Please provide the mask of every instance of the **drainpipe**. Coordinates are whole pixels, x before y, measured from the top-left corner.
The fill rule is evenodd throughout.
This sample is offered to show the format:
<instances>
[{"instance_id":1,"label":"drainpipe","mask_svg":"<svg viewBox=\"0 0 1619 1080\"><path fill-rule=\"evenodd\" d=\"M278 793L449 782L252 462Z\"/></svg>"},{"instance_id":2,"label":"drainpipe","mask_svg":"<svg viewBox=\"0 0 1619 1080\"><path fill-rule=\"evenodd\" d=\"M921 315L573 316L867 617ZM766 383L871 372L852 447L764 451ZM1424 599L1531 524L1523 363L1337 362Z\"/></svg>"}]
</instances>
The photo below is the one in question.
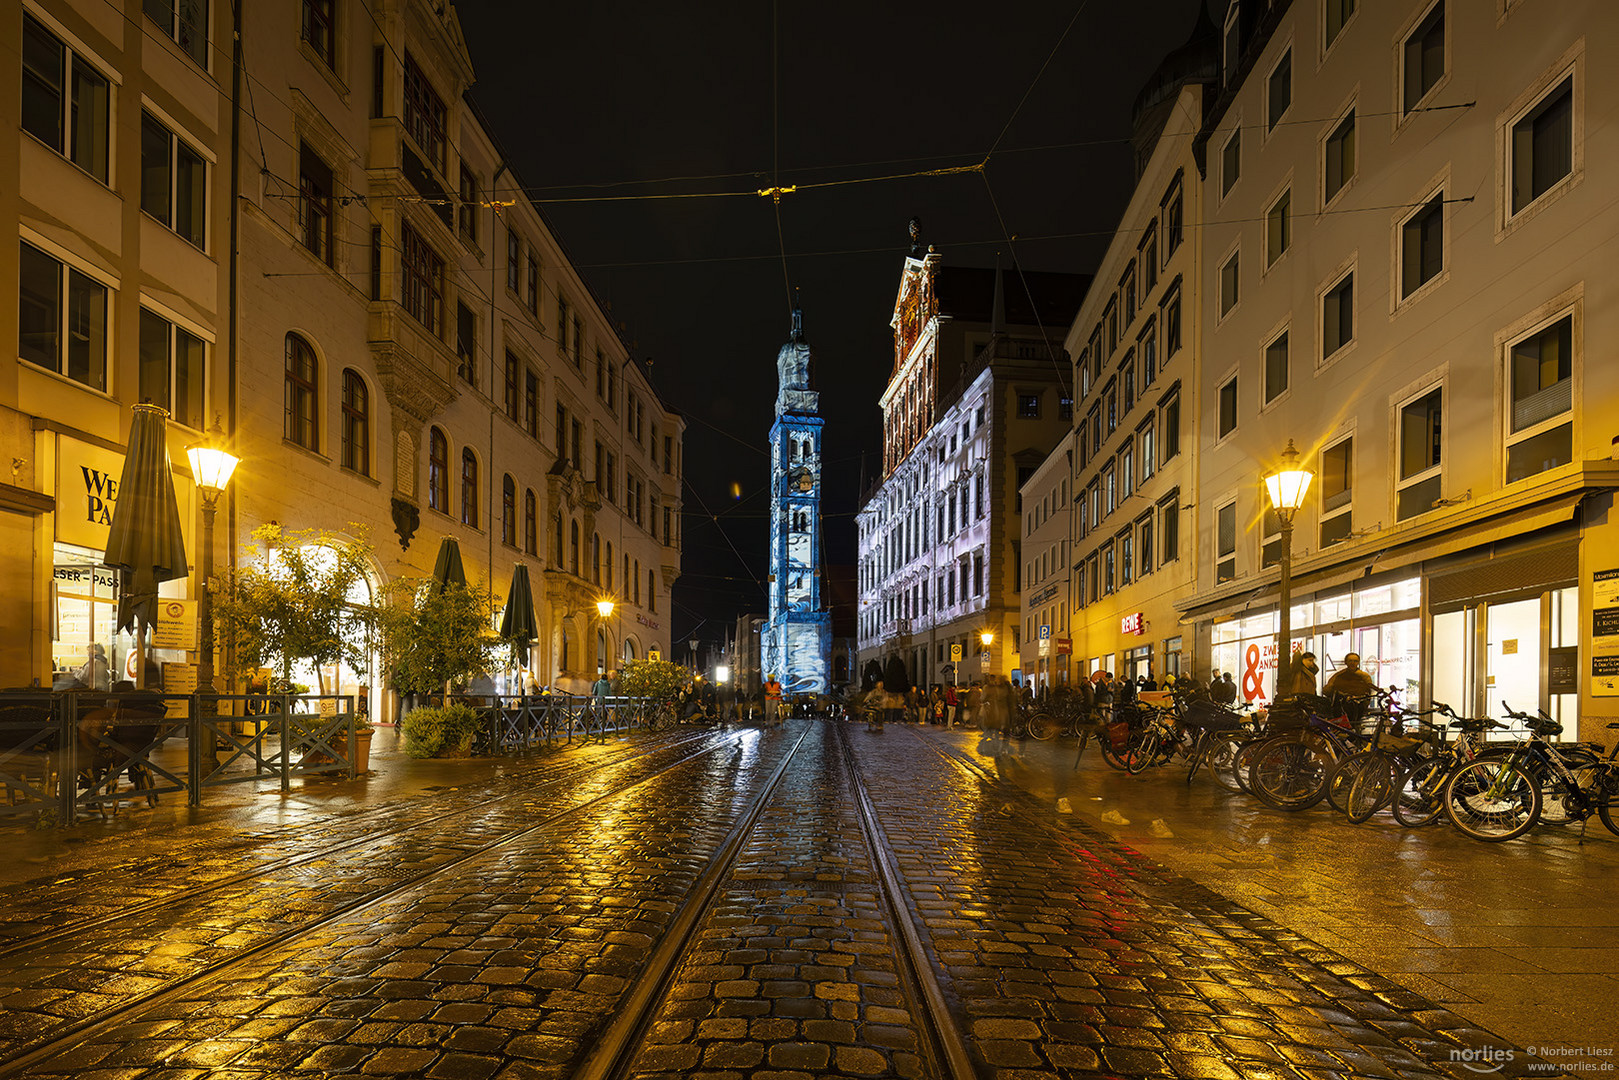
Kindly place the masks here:
<instances>
[{"instance_id":1,"label":"drainpipe","mask_svg":"<svg viewBox=\"0 0 1619 1080\"><path fill-rule=\"evenodd\" d=\"M492 407L489 416L488 439L488 512L485 518L488 542L488 571L491 596L495 596L494 561L494 515L495 461L494 456L495 428L494 411ZM499 284L498 239L492 227L490 238L491 260L490 316L491 368L491 393L494 389L495 367L495 330L497 322L497 300ZM489 189L492 208L492 223L500 221L499 200L494 197L495 186L501 176L507 169L507 163L503 161L492 177Z\"/></svg>"},{"instance_id":2,"label":"drainpipe","mask_svg":"<svg viewBox=\"0 0 1619 1080\"><path fill-rule=\"evenodd\" d=\"M237 429L239 326L239 228L241 117L243 65L243 8L246 0L237 0L233 5L233 33L229 192L229 234L227 320L227 399L224 429L227 440L232 439ZM241 484L228 487L226 494L227 569L234 570L238 554L237 495ZM234 670L234 649L226 655L226 670ZM209 649L212 643L198 643Z\"/></svg>"}]
</instances>

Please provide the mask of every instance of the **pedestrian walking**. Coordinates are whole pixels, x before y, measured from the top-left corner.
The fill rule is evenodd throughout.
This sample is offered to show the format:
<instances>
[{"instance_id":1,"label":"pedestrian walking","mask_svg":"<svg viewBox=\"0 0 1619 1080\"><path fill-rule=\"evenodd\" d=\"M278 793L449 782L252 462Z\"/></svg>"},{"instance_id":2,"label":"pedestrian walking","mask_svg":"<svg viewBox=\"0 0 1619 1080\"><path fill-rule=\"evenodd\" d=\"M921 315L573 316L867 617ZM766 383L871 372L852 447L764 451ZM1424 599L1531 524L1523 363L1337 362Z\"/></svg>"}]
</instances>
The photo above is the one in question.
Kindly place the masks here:
<instances>
[{"instance_id":1,"label":"pedestrian walking","mask_svg":"<svg viewBox=\"0 0 1619 1080\"><path fill-rule=\"evenodd\" d=\"M1285 689L1279 688L1278 697L1302 694L1316 694L1316 675L1319 669L1314 652L1307 652L1301 654L1297 661L1290 666L1285 682Z\"/></svg>"},{"instance_id":2,"label":"pedestrian walking","mask_svg":"<svg viewBox=\"0 0 1619 1080\"><path fill-rule=\"evenodd\" d=\"M897 723L902 719L905 706L905 696L910 687L910 681L903 661L896 655L888 660L884 670L883 689L885 694L883 719Z\"/></svg>"},{"instance_id":3,"label":"pedestrian walking","mask_svg":"<svg viewBox=\"0 0 1619 1080\"><path fill-rule=\"evenodd\" d=\"M764 702L765 710L764 721L767 726L774 726L782 722L780 714L782 695L782 686L773 672L767 678L764 688Z\"/></svg>"},{"instance_id":4,"label":"pedestrian walking","mask_svg":"<svg viewBox=\"0 0 1619 1080\"><path fill-rule=\"evenodd\" d=\"M960 698L956 684L946 684L943 690L944 702L944 725L947 727L961 724L961 707Z\"/></svg>"}]
</instances>

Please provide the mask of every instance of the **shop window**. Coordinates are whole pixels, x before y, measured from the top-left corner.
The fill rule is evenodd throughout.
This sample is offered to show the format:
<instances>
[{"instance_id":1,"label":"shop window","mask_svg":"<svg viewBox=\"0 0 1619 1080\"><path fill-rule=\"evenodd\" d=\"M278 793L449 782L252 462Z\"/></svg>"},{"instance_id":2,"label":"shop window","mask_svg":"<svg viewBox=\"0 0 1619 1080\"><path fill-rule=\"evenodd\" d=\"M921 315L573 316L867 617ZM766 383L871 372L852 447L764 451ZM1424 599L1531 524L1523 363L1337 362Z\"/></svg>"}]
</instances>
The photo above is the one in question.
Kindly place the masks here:
<instances>
[{"instance_id":1,"label":"shop window","mask_svg":"<svg viewBox=\"0 0 1619 1080\"><path fill-rule=\"evenodd\" d=\"M1353 491L1353 438L1346 438L1324 449L1321 454L1319 491L1321 503L1320 546L1324 548L1348 538L1351 531Z\"/></svg>"},{"instance_id":2,"label":"shop window","mask_svg":"<svg viewBox=\"0 0 1619 1080\"><path fill-rule=\"evenodd\" d=\"M1442 190L1404 222L1401 228L1401 297L1408 297L1440 274L1444 264L1444 198Z\"/></svg>"},{"instance_id":3,"label":"shop window","mask_svg":"<svg viewBox=\"0 0 1619 1080\"><path fill-rule=\"evenodd\" d=\"M1291 49L1285 52L1272 70L1267 82L1267 130L1273 130L1281 120L1291 104L1292 80Z\"/></svg>"},{"instance_id":4,"label":"shop window","mask_svg":"<svg viewBox=\"0 0 1619 1080\"><path fill-rule=\"evenodd\" d=\"M109 81L86 60L25 12L22 36L22 79L21 128L98 180L107 183L111 100Z\"/></svg>"},{"instance_id":5,"label":"shop window","mask_svg":"<svg viewBox=\"0 0 1619 1080\"><path fill-rule=\"evenodd\" d=\"M1399 430L1400 447L1396 520L1403 520L1431 510L1440 501L1442 493L1442 388L1436 388L1401 407Z\"/></svg>"},{"instance_id":6,"label":"shop window","mask_svg":"<svg viewBox=\"0 0 1619 1080\"><path fill-rule=\"evenodd\" d=\"M1511 214L1517 214L1549 191L1572 172L1573 156L1573 77L1572 73L1540 99L1512 128L1508 150L1511 187Z\"/></svg>"},{"instance_id":7,"label":"shop window","mask_svg":"<svg viewBox=\"0 0 1619 1080\"><path fill-rule=\"evenodd\" d=\"M1573 327L1572 315L1567 316L1509 346L1510 412L1507 441L1507 483L1511 483L1572 461L1572 375Z\"/></svg>"},{"instance_id":8,"label":"shop window","mask_svg":"<svg viewBox=\"0 0 1619 1080\"><path fill-rule=\"evenodd\" d=\"M1352 342L1354 335L1354 275L1352 271L1327 290L1322 298L1322 359L1327 359Z\"/></svg>"},{"instance_id":9,"label":"shop window","mask_svg":"<svg viewBox=\"0 0 1619 1080\"><path fill-rule=\"evenodd\" d=\"M427 494L429 508L446 514L450 513L449 478L449 446L447 438L441 429L435 426L429 430L429 448Z\"/></svg>"},{"instance_id":10,"label":"shop window","mask_svg":"<svg viewBox=\"0 0 1619 1080\"><path fill-rule=\"evenodd\" d=\"M1266 264L1267 268L1275 264L1289 249L1291 241L1290 213L1291 209L1291 194L1289 189L1283 191L1267 211L1266 220Z\"/></svg>"},{"instance_id":11,"label":"shop window","mask_svg":"<svg viewBox=\"0 0 1619 1080\"><path fill-rule=\"evenodd\" d=\"M1409 114L1439 81L1445 72L1445 0L1438 0L1406 40L1403 47L1403 109Z\"/></svg>"},{"instance_id":12,"label":"shop window","mask_svg":"<svg viewBox=\"0 0 1619 1080\"><path fill-rule=\"evenodd\" d=\"M344 369L342 383L342 414L341 463L343 467L363 475L370 476L369 389L362 376L354 369Z\"/></svg>"},{"instance_id":13,"label":"shop window","mask_svg":"<svg viewBox=\"0 0 1619 1080\"><path fill-rule=\"evenodd\" d=\"M1217 438L1223 439L1236 430L1238 421L1238 396L1237 379L1234 377L1219 388L1218 395Z\"/></svg>"},{"instance_id":14,"label":"shop window","mask_svg":"<svg viewBox=\"0 0 1619 1080\"><path fill-rule=\"evenodd\" d=\"M1324 151L1323 176L1324 181L1323 204L1330 203L1353 178L1356 170L1356 135L1355 112L1352 108L1336 125L1326 139Z\"/></svg>"},{"instance_id":15,"label":"shop window","mask_svg":"<svg viewBox=\"0 0 1619 1080\"><path fill-rule=\"evenodd\" d=\"M476 529L479 523L478 504L478 461L471 447L463 448L461 467L461 522Z\"/></svg>"},{"instance_id":16,"label":"shop window","mask_svg":"<svg viewBox=\"0 0 1619 1080\"><path fill-rule=\"evenodd\" d=\"M207 218L207 166L201 154L176 135L160 120L143 109L141 127L141 209L198 248L205 246Z\"/></svg>"},{"instance_id":17,"label":"shop window","mask_svg":"<svg viewBox=\"0 0 1619 1080\"><path fill-rule=\"evenodd\" d=\"M1236 576L1236 551L1237 521L1236 504L1233 502L1219 508L1216 515L1217 531L1216 584L1234 580Z\"/></svg>"},{"instance_id":18,"label":"shop window","mask_svg":"<svg viewBox=\"0 0 1619 1080\"><path fill-rule=\"evenodd\" d=\"M318 388L318 364L312 346L299 335L290 333L285 338L284 412L284 438L311 451L319 452L319 442L317 422L319 393Z\"/></svg>"}]
</instances>

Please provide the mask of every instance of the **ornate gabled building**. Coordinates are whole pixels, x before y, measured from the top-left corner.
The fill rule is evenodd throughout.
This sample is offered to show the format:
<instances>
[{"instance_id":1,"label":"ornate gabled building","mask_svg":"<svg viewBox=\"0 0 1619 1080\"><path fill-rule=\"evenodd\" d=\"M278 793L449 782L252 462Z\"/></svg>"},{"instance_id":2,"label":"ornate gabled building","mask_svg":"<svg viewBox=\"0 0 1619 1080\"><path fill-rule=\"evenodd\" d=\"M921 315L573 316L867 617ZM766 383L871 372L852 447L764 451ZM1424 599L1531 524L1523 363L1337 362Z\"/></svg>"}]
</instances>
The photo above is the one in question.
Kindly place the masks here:
<instances>
[{"instance_id":1,"label":"ornate gabled building","mask_svg":"<svg viewBox=\"0 0 1619 1080\"><path fill-rule=\"evenodd\" d=\"M897 654L905 663L914 684L925 687L959 674L961 682L1016 670L1020 622L1019 486L1069 429L1073 412L1068 363L1058 337L1076 314L1090 279L1082 275L1024 272L1006 276L987 268L945 267L942 254L916 244L906 260L892 318L895 358L887 388L880 400L884 413L883 475L858 512L858 659L863 672ZM974 661L958 669L951 662L953 644ZM986 630L995 636L985 651L979 637Z\"/></svg>"},{"instance_id":2,"label":"ornate gabled building","mask_svg":"<svg viewBox=\"0 0 1619 1080\"><path fill-rule=\"evenodd\" d=\"M770 575L769 617L761 635L761 665L764 677L777 676L787 694L825 694L830 688L831 614L824 601L821 504L823 420L818 411L819 393L813 387L812 354L802 332L802 312L794 309L791 338L778 352L778 394L771 436Z\"/></svg>"}]
</instances>

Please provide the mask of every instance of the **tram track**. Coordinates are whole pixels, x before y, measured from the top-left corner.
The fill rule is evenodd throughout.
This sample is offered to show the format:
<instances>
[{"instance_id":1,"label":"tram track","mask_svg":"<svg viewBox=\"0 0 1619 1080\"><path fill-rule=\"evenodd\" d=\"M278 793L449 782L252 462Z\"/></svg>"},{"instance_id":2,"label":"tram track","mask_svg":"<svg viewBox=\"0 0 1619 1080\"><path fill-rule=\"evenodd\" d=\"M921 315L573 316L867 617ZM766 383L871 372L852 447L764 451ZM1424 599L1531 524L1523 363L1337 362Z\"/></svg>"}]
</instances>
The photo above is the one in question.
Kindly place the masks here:
<instances>
[{"instance_id":1,"label":"tram track","mask_svg":"<svg viewBox=\"0 0 1619 1080\"><path fill-rule=\"evenodd\" d=\"M45 931L0 942L0 960L66 941L87 932L190 901L281 872L320 861L396 837L420 826L413 820L376 830L369 830L353 838L273 860L239 872L119 907L105 914L77 919ZM609 760L597 762L582 770L552 762L530 773L507 778L524 782L539 774L557 774L538 781L535 797L570 782L577 782L603 770L627 764L639 759L714 736L710 731L651 747L640 747ZM509 794L483 799L436 817L437 822L469 817L511 800ZM383 808L348 819L347 826L364 825L358 818L370 819L394 813L393 808Z\"/></svg>"},{"instance_id":2,"label":"tram track","mask_svg":"<svg viewBox=\"0 0 1619 1080\"><path fill-rule=\"evenodd\" d=\"M0 1077L15 1076L68 1050L223 978L238 969L321 930L481 860L486 860L532 835L539 833L606 801L616 799L694 761L736 746L732 732L715 739L709 732L677 743L639 752L589 771L597 772L666 750L705 741L710 744L638 777L465 852L416 873L389 872L389 885L335 906L318 917L273 934L212 963L80 1021L68 1021L49 1028L25 1046L0 1053ZM279 862L277 870L381 840L376 835L325 848L322 852ZM141 908L144 914L178 904L181 899L207 895L226 887L222 881L157 901ZM103 918L85 921L99 927L129 920L131 908ZM57 932L34 939L32 949L61 940L63 934ZM463 811L467 814L507 799L491 799ZM239 876L251 880L271 871L263 867ZM12 956L27 950L11 949Z\"/></svg>"}]
</instances>

